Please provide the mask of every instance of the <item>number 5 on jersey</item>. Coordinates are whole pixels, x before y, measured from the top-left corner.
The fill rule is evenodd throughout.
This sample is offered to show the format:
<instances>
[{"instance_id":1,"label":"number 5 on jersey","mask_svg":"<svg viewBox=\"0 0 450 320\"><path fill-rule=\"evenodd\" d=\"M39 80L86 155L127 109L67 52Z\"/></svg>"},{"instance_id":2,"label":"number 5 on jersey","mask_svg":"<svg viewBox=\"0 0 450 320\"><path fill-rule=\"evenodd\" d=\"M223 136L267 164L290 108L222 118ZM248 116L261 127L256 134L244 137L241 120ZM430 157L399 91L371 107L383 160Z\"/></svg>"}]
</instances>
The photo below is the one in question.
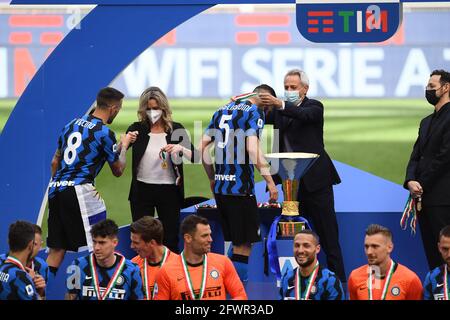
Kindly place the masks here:
<instances>
[{"instance_id":1,"label":"number 5 on jersey","mask_svg":"<svg viewBox=\"0 0 450 320\"><path fill-rule=\"evenodd\" d=\"M225 122L232 119L232 115L222 115L221 119L219 123L219 128L225 130L223 142L218 142L218 147L221 148L225 148L228 142L230 131L230 127L228 123Z\"/></svg>"}]
</instances>

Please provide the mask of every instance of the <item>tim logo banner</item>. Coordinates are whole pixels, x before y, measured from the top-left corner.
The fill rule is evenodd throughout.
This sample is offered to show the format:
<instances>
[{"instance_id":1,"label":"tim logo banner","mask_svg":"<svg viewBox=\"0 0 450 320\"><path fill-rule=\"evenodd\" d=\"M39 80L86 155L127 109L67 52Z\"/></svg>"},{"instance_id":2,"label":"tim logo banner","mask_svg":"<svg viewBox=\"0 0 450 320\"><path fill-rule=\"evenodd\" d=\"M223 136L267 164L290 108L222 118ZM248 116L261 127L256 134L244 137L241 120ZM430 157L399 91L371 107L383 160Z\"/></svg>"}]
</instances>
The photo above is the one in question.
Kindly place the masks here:
<instances>
[{"instance_id":1,"label":"tim logo banner","mask_svg":"<svg viewBox=\"0 0 450 320\"><path fill-rule=\"evenodd\" d=\"M301 34L307 39L313 42L325 43L342 42L381 42L386 40L395 34L401 22L401 18L402 14L401 10L402 6L399 0L381 0L370 2L370 0L297 0L296 11L297 26Z\"/></svg>"}]
</instances>

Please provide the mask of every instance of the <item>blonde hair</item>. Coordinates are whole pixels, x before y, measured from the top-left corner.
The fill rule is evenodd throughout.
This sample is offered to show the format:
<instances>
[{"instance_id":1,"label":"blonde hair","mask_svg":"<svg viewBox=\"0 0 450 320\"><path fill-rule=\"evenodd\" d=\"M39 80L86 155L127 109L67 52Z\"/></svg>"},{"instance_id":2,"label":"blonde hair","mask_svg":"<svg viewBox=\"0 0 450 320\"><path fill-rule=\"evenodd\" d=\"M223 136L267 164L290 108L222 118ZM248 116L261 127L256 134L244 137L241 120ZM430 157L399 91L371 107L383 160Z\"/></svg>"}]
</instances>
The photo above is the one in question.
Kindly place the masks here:
<instances>
[{"instance_id":1,"label":"blonde hair","mask_svg":"<svg viewBox=\"0 0 450 320\"><path fill-rule=\"evenodd\" d=\"M157 103L158 107L162 110L162 114L161 118L163 122L163 127L166 132L172 130L172 112L167 98L163 91L159 88L153 86L146 89L141 95L139 101L139 107L137 113L139 121L148 123L151 128L152 124L147 115L148 100L154 99Z\"/></svg>"}]
</instances>

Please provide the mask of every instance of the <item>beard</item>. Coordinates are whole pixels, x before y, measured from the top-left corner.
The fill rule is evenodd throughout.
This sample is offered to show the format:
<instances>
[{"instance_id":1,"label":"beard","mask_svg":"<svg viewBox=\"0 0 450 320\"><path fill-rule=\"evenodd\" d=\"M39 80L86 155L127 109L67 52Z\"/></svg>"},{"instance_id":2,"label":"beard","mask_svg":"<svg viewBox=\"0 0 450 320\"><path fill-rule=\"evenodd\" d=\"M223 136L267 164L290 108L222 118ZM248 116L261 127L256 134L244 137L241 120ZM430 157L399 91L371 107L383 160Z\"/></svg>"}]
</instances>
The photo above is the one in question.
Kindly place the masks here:
<instances>
[{"instance_id":1,"label":"beard","mask_svg":"<svg viewBox=\"0 0 450 320\"><path fill-rule=\"evenodd\" d=\"M304 268L310 266L314 261L315 260L313 254L312 256L308 256L304 262L300 262L299 259L296 259L297 262L300 267Z\"/></svg>"}]
</instances>

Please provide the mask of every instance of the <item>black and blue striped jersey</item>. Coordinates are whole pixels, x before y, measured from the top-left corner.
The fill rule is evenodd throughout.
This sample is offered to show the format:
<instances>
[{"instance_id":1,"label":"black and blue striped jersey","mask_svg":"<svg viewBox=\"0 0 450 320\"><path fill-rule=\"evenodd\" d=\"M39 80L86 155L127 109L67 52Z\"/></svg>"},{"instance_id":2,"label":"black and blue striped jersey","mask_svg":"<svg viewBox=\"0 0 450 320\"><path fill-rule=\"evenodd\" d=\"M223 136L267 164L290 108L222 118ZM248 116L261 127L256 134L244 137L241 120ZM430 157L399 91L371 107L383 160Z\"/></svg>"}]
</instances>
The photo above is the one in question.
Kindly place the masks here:
<instances>
[{"instance_id":1,"label":"black and blue striped jersey","mask_svg":"<svg viewBox=\"0 0 450 320\"><path fill-rule=\"evenodd\" d=\"M215 152L215 183L214 192L217 194L245 195L254 194L254 169L249 157L246 142L246 137L251 136L255 136L260 137L264 124L264 111L248 101L237 103L232 102L218 109L214 114L209 125L204 133L211 137L214 142Z\"/></svg>"},{"instance_id":2,"label":"black and blue striped jersey","mask_svg":"<svg viewBox=\"0 0 450 320\"><path fill-rule=\"evenodd\" d=\"M438 267L427 273L425 280L423 284L423 300L444 300L444 289L450 287L450 283L447 283L447 286L445 286L444 281L445 264Z\"/></svg>"},{"instance_id":3,"label":"black and blue striped jersey","mask_svg":"<svg viewBox=\"0 0 450 320\"><path fill-rule=\"evenodd\" d=\"M67 277L68 292L71 294L76 294L78 300L98 300L94 284L94 279L92 275L92 271L89 259L89 255L86 256L76 259L67 270L68 279ZM143 287L139 267L126 258L125 264L115 284L105 300L143 300ZM116 261L112 267L108 268L104 268L97 265L97 271L100 290L100 294L105 294L105 291L118 266L121 256L116 253Z\"/></svg>"},{"instance_id":4,"label":"black and blue striped jersey","mask_svg":"<svg viewBox=\"0 0 450 320\"><path fill-rule=\"evenodd\" d=\"M46 261L39 257L35 257L32 262L31 266L35 273L41 275L44 279L46 283L48 282L49 270L48 263L47 265ZM0 257L0 265L5 259L6 261L7 256L6 254L1 254Z\"/></svg>"},{"instance_id":5,"label":"black and blue striped jersey","mask_svg":"<svg viewBox=\"0 0 450 320\"><path fill-rule=\"evenodd\" d=\"M0 263L0 300L37 300L38 298L35 286L32 279L28 273L23 269L23 267L8 261L10 260L5 260Z\"/></svg>"},{"instance_id":6,"label":"black and blue striped jersey","mask_svg":"<svg viewBox=\"0 0 450 320\"><path fill-rule=\"evenodd\" d=\"M316 278L310 292L309 300L345 300L345 295L340 280L335 275L335 274L326 268L322 268L319 264L319 270ZM297 270L297 268L294 269L290 268L282 275L280 292L280 298L283 300L295 300L295 281ZM301 277L301 296L304 297L308 282L308 277Z\"/></svg>"},{"instance_id":7,"label":"black and blue striped jersey","mask_svg":"<svg viewBox=\"0 0 450 320\"><path fill-rule=\"evenodd\" d=\"M65 126L58 140L58 149L60 153L61 159L58 169L49 185L49 196L51 199L54 193L64 189L68 186L73 186L88 183L94 183L95 178L98 174L106 161L111 164L118 160L117 143L115 135L113 131L103 124L102 120L91 115L87 115L73 120Z\"/></svg>"}]
</instances>

